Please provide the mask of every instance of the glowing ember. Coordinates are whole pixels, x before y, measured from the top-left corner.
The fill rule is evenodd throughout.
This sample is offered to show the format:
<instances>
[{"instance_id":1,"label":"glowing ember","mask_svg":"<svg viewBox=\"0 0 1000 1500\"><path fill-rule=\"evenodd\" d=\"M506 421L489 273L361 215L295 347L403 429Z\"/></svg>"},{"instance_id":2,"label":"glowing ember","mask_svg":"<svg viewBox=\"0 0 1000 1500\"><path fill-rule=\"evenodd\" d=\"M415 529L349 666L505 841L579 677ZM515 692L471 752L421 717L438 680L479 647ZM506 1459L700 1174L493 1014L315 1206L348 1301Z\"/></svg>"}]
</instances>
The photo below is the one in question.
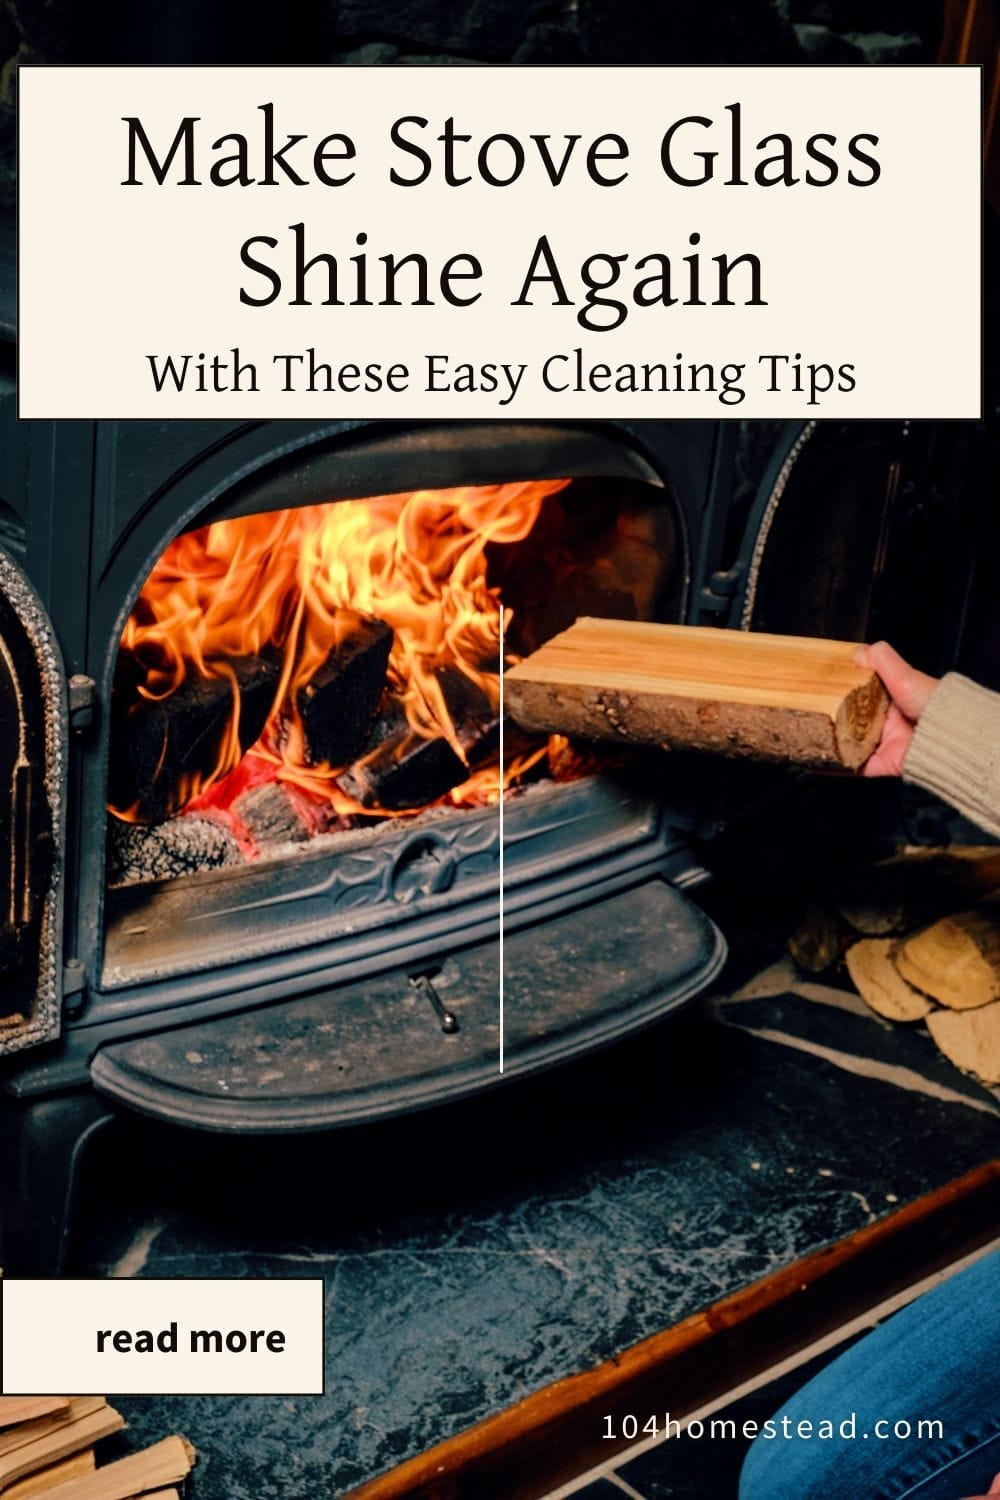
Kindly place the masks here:
<instances>
[{"instance_id":1,"label":"glowing ember","mask_svg":"<svg viewBox=\"0 0 1000 1500\"><path fill-rule=\"evenodd\" d=\"M270 651L280 652L280 672L267 724L232 786L244 787L248 777L283 781L336 816L385 816L385 809L362 805L336 782L344 766L310 765L297 698L340 642L347 610L390 625L393 637L385 685L411 730L424 739L443 738L466 766L468 759L441 685L447 670L464 674L493 711L498 707L501 599L487 579L486 547L522 541L531 531L544 501L569 481L547 481L413 493L312 506L213 524L173 541L151 573L123 633L122 646L144 675L138 695L152 701L168 699L191 676L229 679L233 705L214 767L183 782L182 805L219 806L227 800L229 781L244 758L239 736L240 692L231 662ZM509 785L547 752L544 745L500 768L498 762L479 768L440 800L460 805L480 805L498 797L502 778ZM120 819L139 820L138 808L111 808Z\"/></svg>"}]
</instances>

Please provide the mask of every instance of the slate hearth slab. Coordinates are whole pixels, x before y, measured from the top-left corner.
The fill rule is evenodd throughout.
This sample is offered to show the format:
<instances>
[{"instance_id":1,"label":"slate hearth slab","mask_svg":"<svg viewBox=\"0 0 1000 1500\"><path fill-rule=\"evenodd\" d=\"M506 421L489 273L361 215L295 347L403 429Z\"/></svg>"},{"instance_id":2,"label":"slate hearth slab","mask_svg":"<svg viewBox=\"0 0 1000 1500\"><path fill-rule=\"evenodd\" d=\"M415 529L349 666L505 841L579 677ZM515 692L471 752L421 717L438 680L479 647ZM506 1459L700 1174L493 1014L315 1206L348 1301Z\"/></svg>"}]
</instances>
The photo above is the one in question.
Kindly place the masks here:
<instances>
[{"instance_id":1,"label":"slate hearth slab","mask_svg":"<svg viewBox=\"0 0 1000 1500\"><path fill-rule=\"evenodd\" d=\"M512 1088L405 1120L317 1137L250 1142L172 1131L135 1121L96 1144L75 1271L145 1275L308 1275L326 1278L329 1339L326 1396L309 1401L122 1398L135 1442L175 1428L195 1436L208 1459L197 1474L191 1500L252 1500L343 1492L561 1376L583 1370L718 1299L940 1186L998 1154L1000 1135L996 1114L841 1069L834 1062L686 1013L629 1042ZM803 1000L804 1017L822 1009Z\"/></svg>"}]
</instances>

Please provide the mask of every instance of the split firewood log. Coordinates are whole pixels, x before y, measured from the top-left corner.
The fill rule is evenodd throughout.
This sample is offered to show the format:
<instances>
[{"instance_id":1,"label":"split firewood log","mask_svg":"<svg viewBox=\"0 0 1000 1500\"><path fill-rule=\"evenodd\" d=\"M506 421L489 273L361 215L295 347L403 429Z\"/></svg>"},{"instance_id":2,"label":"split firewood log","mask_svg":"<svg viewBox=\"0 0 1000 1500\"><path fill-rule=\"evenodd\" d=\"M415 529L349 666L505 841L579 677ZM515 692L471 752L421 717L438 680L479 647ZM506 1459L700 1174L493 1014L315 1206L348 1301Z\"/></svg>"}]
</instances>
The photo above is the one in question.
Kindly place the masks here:
<instances>
[{"instance_id":1,"label":"split firewood log","mask_svg":"<svg viewBox=\"0 0 1000 1500\"><path fill-rule=\"evenodd\" d=\"M523 728L593 739L754 758L815 768L859 768L877 746L888 703L887 693L876 674L853 663L853 643L732 631L711 627L676 626L584 617L505 674L505 702Z\"/></svg>"},{"instance_id":2,"label":"split firewood log","mask_svg":"<svg viewBox=\"0 0 1000 1500\"><path fill-rule=\"evenodd\" d=\"M34 1474L16 1482L3 1492L5 1500L29 1500L38 1495L46 1495L57 1485L92 1472L96 1465L94 1449L87 1449L66 1459L38 1471Z\"/></svg>"},{"instance_id":3,"label":"split firewood log","mask_svg":"<svg viewBox=\"0 0 1000 1500\"><path fill-rule=\"evenodd\" d=\"M71 1402L68 1397L30 1397L0 1396L0 1428L6 1428L12 1425L55 1413L67 1413Z\"/></svg>"},{"instance_id":4,"label":"split firewood log","mask_svg":"<svg viewBox=\"0 0 1000 1500\"><path fill-rule=\"evenodd\" d=\"M79 1402L70 1402L70 1420L43 1417L40 1422L54 1424L43 1434L28 1435L26 1440L4 1451L0 1457L0 1494L5 1494L15 1481L87 1448L125 1426L124 1418L101 1398L81 1398ZM26 1422L21 1429L11 1429L13 1433L24 1432L36 1424ZM74 1415L74 1409L87 1411L85 1415ZM72 1480L73 1484L87 1481Z\"/></svg>"},{"instance_id":5,"label":"split firewood log","mask_svg":"<svg viewBox=\"0 0 1000 1500\"><path fill-rule=\"evenodd\" d=\"M187 1476L196 1461L195 1449L183 1436L173 1435L150 1447L97 1469L93 1473L57 1486L50 1494L50 1500L129 1500L167 1489L167 1493Z\"/></svg>"}]
</instances>

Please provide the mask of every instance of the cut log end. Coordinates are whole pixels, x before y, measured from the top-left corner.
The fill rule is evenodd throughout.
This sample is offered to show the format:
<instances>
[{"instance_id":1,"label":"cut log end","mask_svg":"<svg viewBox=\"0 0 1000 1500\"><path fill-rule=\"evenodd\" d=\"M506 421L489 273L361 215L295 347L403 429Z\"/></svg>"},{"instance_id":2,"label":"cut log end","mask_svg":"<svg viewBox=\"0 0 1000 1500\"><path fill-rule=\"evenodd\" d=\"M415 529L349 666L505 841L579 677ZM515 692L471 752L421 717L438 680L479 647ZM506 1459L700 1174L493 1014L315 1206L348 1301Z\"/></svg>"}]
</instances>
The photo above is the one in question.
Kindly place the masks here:
<instances>
[{"instance_id":1,"label":"cut log end","mask_svg":"<svg viewBox=\"0 0 1000 1500\"><path fill-rule=\"evenodd\" d=\"M835 726L837 760L848 770L858 770L871 757L879 743L889 704L887 693L878 676L859 667L859 672L865 672L865 680L849 691L836 715Z\"/></svg>"},{"instance_id":2,"label":"cut log end","mask_svg":"<svg viewBox=\"0 0 1000 1500\"><path fill-rule=\"evenodd\" d=\"M1000 1000L974 1010L960 1012L948 1010L936 1010L928 1017L927 1024L933 1038L943 1054L962 1071L975 1077L989 1087L1000 1085Z\"/></svg>"},{"instance_id":3,"label":"cut log end","mask_svg":"<svg viewBox=\"0 0 1000 1500\"><path fill-rule=\"evenodd\" d=\"M895 957L896 967L907 982L947 1007L956 1010L970 1010L1000 999L1000 908L992 901L978 907L941 919L902 943Z\"/></svg>"},{"instance_id":4,"label":"cut log end","mask_svg":"<svg viewBox=\"0 0 1000 1500\"><path fill-rule=\"evenodd\" d=\"M920 1020L927 1016L932 1009L930 1001L922 994L912 988L899 973L892 960L893 940L886 938L870 938L854 944L848 951L845 960L848 972L860 996L873 1011L888 1020L906 1022Z\"/></svg>"}]
</instances>

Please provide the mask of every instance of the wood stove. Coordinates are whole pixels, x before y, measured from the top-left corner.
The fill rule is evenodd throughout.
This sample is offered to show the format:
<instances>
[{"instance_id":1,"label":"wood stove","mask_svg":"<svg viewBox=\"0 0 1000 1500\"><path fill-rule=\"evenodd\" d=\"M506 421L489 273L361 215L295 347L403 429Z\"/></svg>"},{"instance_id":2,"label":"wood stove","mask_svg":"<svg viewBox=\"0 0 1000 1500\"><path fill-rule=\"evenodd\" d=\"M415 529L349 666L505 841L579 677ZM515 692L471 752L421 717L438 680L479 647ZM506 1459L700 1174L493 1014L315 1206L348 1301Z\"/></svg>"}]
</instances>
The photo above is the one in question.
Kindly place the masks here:
<instances>
[{"instance_id":1,"label":"wood stove","mask_svg":"<svg viewBox=\"0 0 1000 1500\"><path fill-rule=\"evenodd\" d=\"M0 384L0 833L11 853L0 869L0 1042L4 1063L3 1261L8 1271L60 1269L78 1163L88 1137L123 1107L199 1129L269 1132L329 1128L432 1105L499 1082L500 786L503 795L504 1073L511 1080L626 1035L691 1000L720 972L725 941L688 893L707 877L689 842L704 809L706 776L692 779L682 761L605 761L587 748L520 743L509 725L506 763L499 761L499 618L504 610L508 658L587 611L860 638L890 626L903 647L918 645L928 611L900 609L901 579L933 571L941 619L959 623L974 539L955 466L977 433L898 424L585 423L15 423L11 302L5 302ZM461 531L480 557L476 711L455 708L455 672L467 699L469 658L451 650L464 625L434 601L419 707L393 653L406 633L413 597L380 610L370 593L326 598L320 617L368 632L375 660L344 747L342 701L324 727L307 719L329 663L323 652L299 680L304 636L288 651L290 606L252 646L270 685L240 725L226 712L162 775L175 747L154 738L179 677L157 636L155 581L190 581L227 536L231 562L263 527L284 526L295 561L309 550L302 518L332 531L341 557L345 515L371 530L373 515L403 527L407 515L419 531ZM249 648L216 644L192 695L230 702ZM379 766L386 741L420 752L422 770L386 781ZM243 797L262 788L273 801L255 826ZM958 641L955 627L923 663L944 666ZM243 592L237 623L257 607ZM319 737L303 754L303 729Z\"/></svg>"}]
</instances>

